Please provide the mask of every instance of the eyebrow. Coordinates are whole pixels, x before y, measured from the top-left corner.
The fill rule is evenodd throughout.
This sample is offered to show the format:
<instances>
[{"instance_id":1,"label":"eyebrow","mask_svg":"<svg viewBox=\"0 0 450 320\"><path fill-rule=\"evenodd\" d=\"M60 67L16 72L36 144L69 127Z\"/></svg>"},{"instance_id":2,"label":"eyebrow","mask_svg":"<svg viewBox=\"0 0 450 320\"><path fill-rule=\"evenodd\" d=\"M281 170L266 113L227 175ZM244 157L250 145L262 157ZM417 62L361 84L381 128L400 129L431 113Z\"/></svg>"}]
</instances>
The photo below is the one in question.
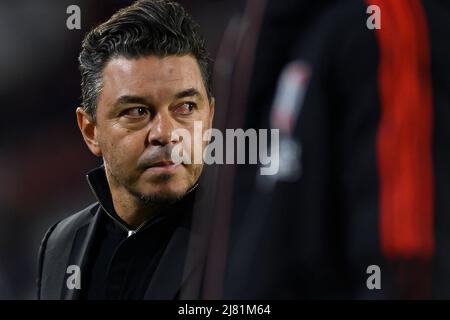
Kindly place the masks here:
<instances>
[{"instance_id":1,"label":"eyebrow","mask_svg":"<svg viewBox=\"0 0 450 320\"><path fill-rule=\"evenodd\" d=\"M188 88L190 89L184 90L175 94L175 98L178 99L189 97L196 97L201 99L202 98L200 93L197 89L193 88Z\"/></svg>"},{"instance_id":2,"label":"eyebrow","mask_svg":"<svg viewBox=\"0 0 450 320\"><path fill-rule=\"evenodd\" d=\"M128 95L124 95L119 97L116 101L115 105L128 104L144 104L148 105L150 104L145 97L141 96ZM202 97L200 93L197 89L193 88L189 88L189 89L184 90L177 93L174 96L175 99L180 99L188 97L198 97L196 98L202 99Z\"/></svg>"},{"instance_id":3,"label":"eyebrow","mask_svg":"<svg viewBox=\"0 0 450 320\"><path fill-rule=\"evenodd\" d=\"M115 104L117 105L124 104L134 104L132 103L139 104L147 104L148 102L145 98L141 96L125 95L118 98Z\"/></svg>"}]
</instances>

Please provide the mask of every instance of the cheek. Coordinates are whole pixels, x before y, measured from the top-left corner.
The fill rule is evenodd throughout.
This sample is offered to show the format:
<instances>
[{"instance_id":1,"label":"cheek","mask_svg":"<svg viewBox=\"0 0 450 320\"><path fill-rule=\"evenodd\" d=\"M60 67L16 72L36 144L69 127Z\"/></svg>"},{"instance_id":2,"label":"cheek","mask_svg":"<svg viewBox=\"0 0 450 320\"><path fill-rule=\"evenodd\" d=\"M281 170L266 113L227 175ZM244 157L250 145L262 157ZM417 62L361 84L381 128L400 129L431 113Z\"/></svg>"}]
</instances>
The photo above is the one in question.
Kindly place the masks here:
<instances>
[{"instance_id":1,"label":"cheek","mask_svg":"<svg viewBox=\"0 0 450 320\"><path fill-rule=\"evenodd\" d=\"M208 143L208 136L206 133L209 128L209 121L202 121L198 120L197 124L188 127L186 126L183 128L189 131L189 137L181 142L183 151L183 157L189 158L191 162L191 165L189 165L189 172L193 172L194 168L190 167L196 167L200 164L200 169L194 169L197 171L201 170L203 162L203 153Z\"/></svg>"},{"instance_id":2,"label":"cheek","mask_svg":"<svg viewBox=\"0 0 450 320\"><path fill-rule=\"evenodd\" d=\"M128 163L135 163L139 157L142 153L145 146L145 137L137 132L122 132L119 133L112 131L110 132L106 132L102 135L101 144L101 148L104 156L107 161L119 165L125 165Z\"/></svg>"},{"instance_id":3,"label":"cheek","mask_svg":"<svg viewBox=\"0 0 450 320\"><path fill-rule=\"evenodd\" d=\"M201 164L191 164L187 169L187 171L185 177L186 179L189 183L191 185L196 182L202 171L203 165Z\"/></svg>"},{"instance_id":4,"label":"cheek","mask_svg":"<svg viewBox=\"0 0 450 320\"><path fill-rule=\"evenodd\" d=\"M200 175L202 171L203 167L203 164L198 164L200 165L195 165L193 172L193 176L194 180L197 180L197 179ZM192 181L194 182L196 181Z\"/></svg>"}]
</instances>

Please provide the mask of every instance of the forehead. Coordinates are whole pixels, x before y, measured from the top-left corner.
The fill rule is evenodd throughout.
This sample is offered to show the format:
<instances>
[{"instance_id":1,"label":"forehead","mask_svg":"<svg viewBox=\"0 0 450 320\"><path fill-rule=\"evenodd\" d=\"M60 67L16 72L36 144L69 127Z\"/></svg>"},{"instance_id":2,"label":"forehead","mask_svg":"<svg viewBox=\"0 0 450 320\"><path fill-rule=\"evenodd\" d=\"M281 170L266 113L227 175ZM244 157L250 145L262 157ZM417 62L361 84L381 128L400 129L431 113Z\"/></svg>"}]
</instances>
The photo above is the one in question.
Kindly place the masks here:
<instances>
[{"instance_id":1,"label":"forehead","mask_svg":"<svg viewBox=\"0 0 450 320\"><path fill-rule=\"evenodd\" d=\"M101 96L109 100L124 95L135 94L133 95L150 96L156 99L163 97L188 88L196 88L202 95L206 95L206 91L198 64L195 58L189 55L183 56L169 56L160 58L156 56L148 56L135 59L130 59L123 57L116 57L109 61L103 71L103 88Z\"/></svg>"}]
</instances>

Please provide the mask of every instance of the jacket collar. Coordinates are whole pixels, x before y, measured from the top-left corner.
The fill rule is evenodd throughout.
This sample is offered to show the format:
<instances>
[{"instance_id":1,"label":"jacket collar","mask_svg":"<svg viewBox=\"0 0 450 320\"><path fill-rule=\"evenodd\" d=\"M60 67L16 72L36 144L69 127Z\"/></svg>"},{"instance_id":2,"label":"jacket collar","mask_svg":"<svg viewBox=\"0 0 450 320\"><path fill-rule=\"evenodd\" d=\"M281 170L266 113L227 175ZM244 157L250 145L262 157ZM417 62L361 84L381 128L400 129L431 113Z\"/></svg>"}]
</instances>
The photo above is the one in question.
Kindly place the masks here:
<instances>
[{"instance_id":1,"label":"jacket collar","mask_svg":"<svg viewBox=\"0 0 450 320\"><path fill-rule=\"evenodd\" d=\"M111 194L107 180L104 165L89 171L86 177L88 183L94 196L99 203L105 213L112 219L121 227L128 232L133 229L118 216L114 208Z\"/></svg>"},{"instance_id":2,"label":"jacket collar","mask_svg":"<svg viewBox=\"0 0 450 320\"><path fill-rule=\"evenodd\" d=\"M165 250L144 296L144 299L174 299L188 279L200 265L200 260L186 262L188 247L189 243L198 241L198 236L191 229L192 212L196 196L197 184L191 188L183 199L173 205L176 213L182 214L180 222L176 228ZM82 239L80 249L73 253L72 260L74 264L79 265L83 274L89 258L89 252L92 247L97 229L103 215L100 211L104 211L110 214L113 219L120 219L116 214L113 205L103 166L92 170L87 175L88 182L100 205L91 222L80 227L77 232L76 237ZM80 299L80 290L62 290L61 299ZM115 220L119 223L124 223L123 221Z\"/></svg>"},{"instance_id":3,"label":"jacket collar","mask_svg":"<svg viewBox=\"0 0 450 320\"><path fill-rule=\"evenodd\" d=\"M128 225L125 221L123 221L115 211L111 194L107 180L104 165L89 171L86 177L89 185L93 194L107 215L129 233L134 229ZM190 208L183 208L187 205L192 207L191 203L194 197L195 192L198 187L198 182L194 186L189 189L184 197L173 205L169 206L177 211L177 209L186 209L190 210ZM168 210L162 210L163 213ZM144 221L144 226L147 224Z\"/></svg>"}]
</instances>

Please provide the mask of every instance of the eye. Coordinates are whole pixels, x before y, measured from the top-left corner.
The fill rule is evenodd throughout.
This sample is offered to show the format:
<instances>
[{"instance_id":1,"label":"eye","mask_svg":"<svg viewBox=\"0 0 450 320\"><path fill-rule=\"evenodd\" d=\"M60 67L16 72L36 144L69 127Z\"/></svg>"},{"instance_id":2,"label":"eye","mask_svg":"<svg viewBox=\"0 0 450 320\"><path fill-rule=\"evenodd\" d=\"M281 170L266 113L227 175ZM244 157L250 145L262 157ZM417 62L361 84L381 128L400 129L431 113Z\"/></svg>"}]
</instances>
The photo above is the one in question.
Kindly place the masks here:
<instances>
[{"instance_id":1,"label":"eye","mask_svg":"<svg viewBox=\"0 0 450 320\"><path fill-rule=\"evenodd\" d=\"M195 106L195 104L190 102L186 102L178 106L174 109L174 112L177 114L183 115L187 115L191 114Z\"/></svg>"},{"instance_id":2,"label":"eye","mask_svg":"<svg viewBox=\"0 0 450 320\"><path fill-rule=\"evenodd\" d=\"M131 108L124 111L122 114L123 115L129 118L133 118L137 119L139 118L146 117L149 113L148 109L144 107L134 107L136 108Z\"/></svg>"}]
</instances>

